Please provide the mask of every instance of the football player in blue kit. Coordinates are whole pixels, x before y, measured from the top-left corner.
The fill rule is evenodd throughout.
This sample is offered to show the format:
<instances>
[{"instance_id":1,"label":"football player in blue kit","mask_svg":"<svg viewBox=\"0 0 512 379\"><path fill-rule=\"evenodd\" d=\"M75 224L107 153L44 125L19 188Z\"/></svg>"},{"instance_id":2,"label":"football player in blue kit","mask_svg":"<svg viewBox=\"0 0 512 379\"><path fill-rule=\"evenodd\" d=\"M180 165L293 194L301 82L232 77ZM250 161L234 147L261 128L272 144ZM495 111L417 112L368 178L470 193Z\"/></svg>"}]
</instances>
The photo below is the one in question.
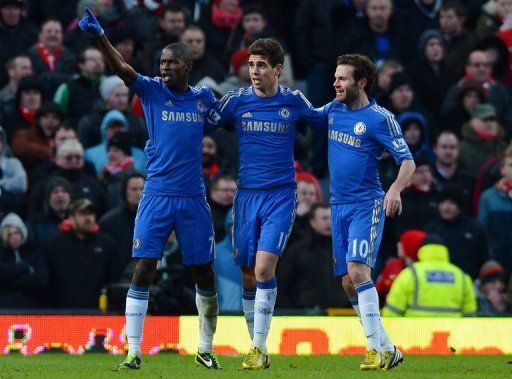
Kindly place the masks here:
<instances>
[{"instance_id":1,"label":"football player in blue kit","mask_svg":"<svg viewBox=\"0 0 512 379\"><path fill-rule=\"evenodd\" d=\"M322 108L328 128L328 158L330 174L330 199L332 215L334 274L342 277L342 285L361 321L367 340L366 358L360 366L361 370L390 369L403 362L403 357L390 340L381 322L378 296L370 275L376 260L382 236L385 216L392 217L401 213L402 207L400 194L413 174L415 167L412 156L393 114L376 104L375 100L368 96L376 76L375 66L368 57L356 54L349 54L338 57L334 85L337 98ZM382 191L378 171L378 162L385 148L400 166L398 176L386 194Z\"/></svg>"},{"instance_id":2,"label":"football player in blue kit","mask_svg":"<svg viewBox=\"0 0 512 379\"><path fill-rule=\"evenodd\" d=\"M213 127L233 123L237 138L239 157L238 189L234 200L233 225L234 259L236 264L241 267L243 287L243 308L252 342L252 346L242 365L243 369L260 370L269 367L266 341L274 308L277 292L275 273L277 262L285 247L293 225L297 201L294 171L294 142L296 131L308 125L321 126L323 122L323 114L315 110L299 91L292 91L279 85L279 77L283 69L284 53L279 43L273 39L258 39L249 48L249 69L252 85L228 92L209 113L208 122Z\"/></svg>"},{"instance_id":3,"label":"football player in blue kit","mask_svg":"<svg viewBox=\"0 0 512 379\"><path fill-rule=\"evenodd\" d=\"M160 77L151 78L139 75L111 45L98 22L90 10L86 8L87 15L79 23L80 28L96 39L97 44L112 70L141 98L149 134L145 149L147 157L147 178L135 221L133 257L137 258L132 281L126 300L126 332L129 348L127 359L117 367L122 370L140 368L141 360L140 346L144 319L147 311L150 285L153 281L158 260L162 258L164 246L171 232L175 232L183 252L183 262L190 266L196 285L196 301L199 317L200 340L197 354L195 358L196 364L211 369L222 368L212 349L212 343L217 321L218 307L212 264L214 257L214 235L210 209L206 201L201 162L201 145L207 113L217 102L211 90L205 87L198 88L188 86L188 76L192 68L192 59L188 48L180 43L170 44L163 49L160 59Z\"/></svg>"}]
</instances>

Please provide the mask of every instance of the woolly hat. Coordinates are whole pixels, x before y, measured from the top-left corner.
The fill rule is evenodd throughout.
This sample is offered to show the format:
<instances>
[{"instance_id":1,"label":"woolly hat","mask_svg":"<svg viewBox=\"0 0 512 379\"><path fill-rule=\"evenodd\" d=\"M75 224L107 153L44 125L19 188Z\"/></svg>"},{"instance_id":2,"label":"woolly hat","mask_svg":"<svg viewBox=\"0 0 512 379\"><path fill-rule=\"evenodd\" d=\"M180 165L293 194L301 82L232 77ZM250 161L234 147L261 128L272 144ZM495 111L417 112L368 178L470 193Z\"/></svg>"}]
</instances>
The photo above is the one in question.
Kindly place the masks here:
<instances>
[{"instance_id":1,"label":"woolly hat","mask_svg":"<svg viewBox=\"0 0 512 379\"><path fill-rule=\"evenodd\" d=\"M44 101L44 102L37 112L37 117L39 117L44 114L49 113L53 113L57 115L62 122L64 118L64 114L62 110L59 105L52 101Z\"/></svg>"},{"instance_id":2,"label":"woolly hat","mask_svg":"<svg viewBox=\"0 0 512 379\"><path fill-rule=\"evenodd\" d=\"M482 266L479 272L479 277L481 284L487 283L495 279L505 280L505 275L503 267L496 261L492 260L489 260Z\"/></svg>"},{"instance_id":3,"label":"woolly hat","mask_svg":"<svg viewBox=\"0 0 512 379\"><path fill-rule=\"evenodd\" d=\"M409 76L402 72L397 72L391 75L391 80L390 84L389 91L390 94L399 87L403 86L404 85L408 85L411 89L413 88L411 78L410 80Z\"/></svg>"},{"instance_id":4,"label":"woolly hat","mask_svg":"<svg viewBox=\"0 0 512 379\"><path fill-rule=\"evenodd\" d=\"M119 77L115 75L107 77L101 82L99 89L101 95L104 101L107 101L110 95L114 90L114 89L120 85L124 85L124 84L123 80Z\"/></svg>"},{"instance_id":5,"label":"woolly hat","mask_svg":"<svg viewBox=\"0 0 512 379\"><path fill-rule=\"evenodd\" d=\"M10 212L6 215L0 224L0 228L3 232L4 227L10 226L15 227L19 229L22 235L23 242L27 241L28 233L27 228L25 224L21 218L15 213Z\"/></svg>"},{"instance_id":6,"label":"woolly hat","mask_svg":"<svg viewBox=\"0 0 512 379\"><path fill-rule=\"evenodd\" d=\"M418 251L422 244L426 236L426 233L420 230L406 230L400 237L399 241L401 242L405 255L415 261L419 260L418 259Z\"/></svg>"},{"instance_id":7,"label":"woolly hat","mask_svg":"<svg viewBox=\"0 0 512 379\"><path fill-rule=\"evenodd\" d=\"M424 31L421 35L419 39L418 45L418 49L421 56L424 56L424 51L427 44L430 40L434 38L439 40L442 46L444 43L443 37L440 31L438 30L433 29L429 29Z\"/></svg>"},{"instance_id":8,"label":"woolly hat","mask_svg":"<svg viewBox=\"0 0 512 379\"><path fill-rule=\"evenodd\" d=\"M247 64L248 62L249 54L247 49L238 49L231 57L231 64L233 68L233 72L237 75L242 65Z\"/></svg>"},{"instance_id":9,"label":"woolly hat","mask_svg":"<svg viewBox=\"0 0 512 379\"><path fill-rule=\"evenodd\" d=\"M48 202L51 194L54 189L58 187L62 187L71 195L72 191L70 183L64 178L59 176L55 176L50 178L44 187L44 196L45 202Z\"/></svg>"},{"instance_id":10,"label":"woolly hat","mask_svg":"<svg viewBox=\"0 0 512 379\"><path fill-rule=\"evenodd\" d=\"M107 152L110 147L116 147L122 151L126 155L131 157L132 153L129 134L122 132L115 135L108 141L107 146Z\"/></svg>"},{"instance_id":11,"label":"woolly hat","mask_svg":"<svg viewBox=\"0 0 512 379\"><path fill-rule=\"evenodd\" d=\"M460 210L464 210L464 195L462 190L459 186L455 185L447 185L439 194L437 199L439 203L446 200L452 201L454 203L458 206Z\"/></svg>"}]
</instances>

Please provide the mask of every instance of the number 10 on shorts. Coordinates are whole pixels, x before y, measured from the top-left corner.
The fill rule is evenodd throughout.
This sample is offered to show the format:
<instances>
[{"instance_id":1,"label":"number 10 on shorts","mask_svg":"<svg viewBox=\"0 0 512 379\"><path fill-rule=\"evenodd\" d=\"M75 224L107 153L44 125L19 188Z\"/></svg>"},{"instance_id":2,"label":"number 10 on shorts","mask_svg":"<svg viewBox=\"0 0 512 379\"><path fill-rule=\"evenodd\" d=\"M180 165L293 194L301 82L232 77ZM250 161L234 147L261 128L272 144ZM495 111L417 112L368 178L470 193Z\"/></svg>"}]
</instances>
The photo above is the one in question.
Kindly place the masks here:
<instances>
[{"instance_id":1,"label":"number 10 on shorts","mask_svg":"<svg viewBox=\"0 0 512 379\"><path fill-rule=\"evenodd\" d=\"M352 257L356 257L358 255L362 258L366 258L368 254L369 250L369 244L367 240L365 239L357 240L359 239L354 239L352 242Z\"/></svg>"}]
</instances>

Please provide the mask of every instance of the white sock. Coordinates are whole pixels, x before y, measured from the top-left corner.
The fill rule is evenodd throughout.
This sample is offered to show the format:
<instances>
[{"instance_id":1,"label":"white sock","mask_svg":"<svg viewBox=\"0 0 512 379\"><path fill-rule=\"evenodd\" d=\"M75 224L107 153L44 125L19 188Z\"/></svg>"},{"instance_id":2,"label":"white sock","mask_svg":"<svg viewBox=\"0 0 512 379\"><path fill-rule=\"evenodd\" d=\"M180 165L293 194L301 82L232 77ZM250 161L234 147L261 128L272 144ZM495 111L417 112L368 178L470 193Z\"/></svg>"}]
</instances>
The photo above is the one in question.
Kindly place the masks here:
<instances>
[{"instance_id":1,"label":"white sock","mask_svg":"<svg viewBox=\"0 0 512 379\"><path fill-rule=\"evenodd\" d=\"M211 352L213 351L213 337L216 330L218 311L219 309L217 295L215 289L211 289L207 290L201 289L196 285L196 302L199 318L199 322L200 338L198 350L200 353Z\"/></svg>"},{"instance_id":2,"label":"white sock","mask_svg":"<svg viewBox=\"0 0 512 379\"><path fill-rule=\"evenodd\" d=\"M360 316L365 335L367 338L367 350L374 349L379 352L381 351L380 342L380 315L378 295L372 280L358 285L355 288L358 294L358 301L360 312Z\"/></svg>"},{"instance_id":3,"label":"white sock","mask_svg":"<svg viewBox=\"0 0 512 379\"><path fill-rule=\"evenodd\" d=\"M264 282L257 282L258 287L257 288L255 297L254 320L254 328L253 347L259 347L265 355L267 351L266 341L270 327L271 320L277 295L277 282L275 278Z\"/></svg>"},{"instance_id":4,"label":"white sock","mask_svg":"<svg viewBox=\"0 0 512 379\"><path fill-rule=\"evenodd\" d=\"M255 302L256 288L247 289L243 288L242 294L242 298L243 310L251 340L253 340L254 332L254 314Z\"/></svg>"},{"instance_id":5,"label":"white sock","mask_svg":"<svg viewBox=\"0 0 512 379\"><path fill-rule=\"evenodd\" d=\"M392 341L390 339L382 323L382 320L379 316L380 345L382 351L393 351L394 349L394 345ZM358 298L357 297L353 298L348 298L351 303L361 323L361 316L358 303Z\"/></svg>"},{"instance_id":6,"label":"white sock","mask_svg":"<svg viewBox=\"0 0 512 379\"><path fill-rule=\"evenodd\" d=\"M126 326L125 330L128 342L129 348L128 354L134 354L141 355L141 350L140 348L144 321L148 307L149 291L148 287L137 287L132 284L127 294L125 315L126 321Z\"/></svg>"}]
</instances>

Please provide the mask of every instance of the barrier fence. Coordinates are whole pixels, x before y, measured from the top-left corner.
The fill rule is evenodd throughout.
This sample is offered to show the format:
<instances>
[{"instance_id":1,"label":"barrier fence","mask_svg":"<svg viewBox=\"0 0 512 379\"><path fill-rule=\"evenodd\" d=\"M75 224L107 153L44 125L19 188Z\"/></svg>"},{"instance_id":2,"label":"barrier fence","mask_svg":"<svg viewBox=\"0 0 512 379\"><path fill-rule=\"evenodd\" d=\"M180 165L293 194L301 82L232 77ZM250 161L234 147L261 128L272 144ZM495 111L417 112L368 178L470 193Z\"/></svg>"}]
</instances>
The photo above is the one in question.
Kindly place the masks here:
<instances>
[{"instance_id":1,"label":"barrier fence","mask_svg":"<svg viewBox=\"0 0 512 379\"><path fill-rule=\"evenodd\" d=\"M0 319L0 346L4 354L17 354L30 355L53 351L61 351L71 354L81 354L93 352L101 352L113 354L124 354L127 348L124 330L125 319L121 316L68 316L2 315ZM405 354L512 354L512 318L383 318L383 323L394 342ZM268 340L269 354L296 355L337 354L342 355L365 354L365 339L358 319L353 317L294 316L277 316L272 319L272 325ZM183 354L196 354L198 338L198 320L196 316L166 317L148 316L145 321L142 349L144 354L155 354L168 351ZM251 346L245 320L242 316L220 316L214 342L214 348L218 354L236 355L246 353Z\"/></svg>"}]
</instances>

